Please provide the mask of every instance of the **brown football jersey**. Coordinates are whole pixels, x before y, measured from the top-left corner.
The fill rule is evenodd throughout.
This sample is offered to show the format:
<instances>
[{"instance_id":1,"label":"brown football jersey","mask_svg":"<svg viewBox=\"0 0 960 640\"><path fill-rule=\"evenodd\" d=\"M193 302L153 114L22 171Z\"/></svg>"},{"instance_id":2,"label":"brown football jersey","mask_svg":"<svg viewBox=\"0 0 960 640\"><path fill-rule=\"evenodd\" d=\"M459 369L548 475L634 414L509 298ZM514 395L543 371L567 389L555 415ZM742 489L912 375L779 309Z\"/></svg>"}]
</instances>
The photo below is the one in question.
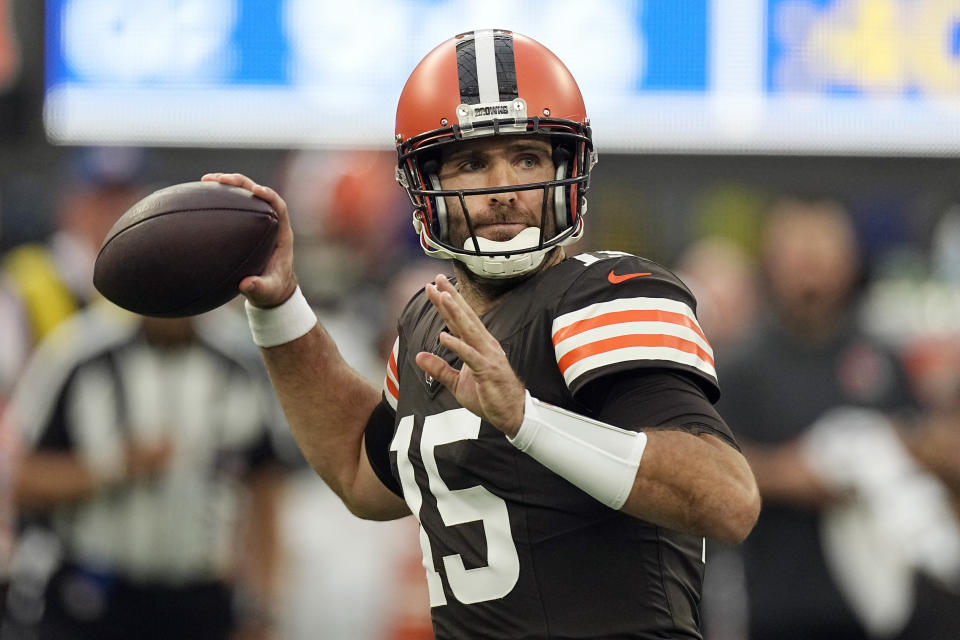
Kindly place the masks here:
<instances>
[{"instance_id":1,"label":"brown football jersey","mask_svg":"<svg viewBox=\"0 0 960 640\"><path fill-rule=\"evenodd\" d=\"M414 362L418 351L433 351L458 368L458 357L441 346L438 336L446 327L422 291L410 301L399 321L399 335L388 365L381 413L394 417L390 436L367 434L368 456L385 485L404 497L421 526L420 536L436 638L700 638L698 605L704 568L704 539L669 530L608 508L511 445L503 434L460 405L446 388L426 375ZM682 374L696 394L714 401L719 394L711 349L696 319L694 298L677 277L656 263L620 252L597 252L571 257L516 286L481 320L500 342L514 370L535 398L587 416L591 411L577 395L593 381L624 374L663 371ZM717 435L733 443L729 429L718 418ZM637 429L650 416L638 415L634 425L617 425Z\"/></svg>"}]
</instances>

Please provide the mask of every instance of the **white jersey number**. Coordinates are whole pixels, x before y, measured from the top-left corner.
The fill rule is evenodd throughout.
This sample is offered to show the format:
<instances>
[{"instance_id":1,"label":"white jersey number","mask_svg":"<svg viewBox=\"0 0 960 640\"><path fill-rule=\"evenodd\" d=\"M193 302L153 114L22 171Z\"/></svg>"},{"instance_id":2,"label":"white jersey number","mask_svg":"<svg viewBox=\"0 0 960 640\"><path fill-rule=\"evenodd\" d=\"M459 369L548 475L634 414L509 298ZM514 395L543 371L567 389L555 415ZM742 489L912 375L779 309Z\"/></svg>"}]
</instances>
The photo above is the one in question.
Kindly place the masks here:
<instances>
[{"instance_id":1,"label":"white jersey number","mask_svg":"<svg viewBox=\"0 0 960 640\"><path fill-rule=\"evenodd\" d=\"M502 598L512 590L519 577L519 560L511 531L506 503L481 485L450 491L439 472L434 452L436 446L463 440L476 440L479 434L482 419L462 408L425 417L420 444L420 453L428 476L430 493L436 497L439 514L446 527L481 520L487 541L487 566L467 570L459 553L442 557L444 571L453 594L461 602L467 604ZM418 519L423 503L421 491L415 480L413 466L409 458L414 422L413 415L401 419L390 448L397 453L398 468L405 497L412 512ZM431 606L445 605L446 601L441 579L434 564L430 541L421 524L420 536Z\"/></svg>"}]
</instances>

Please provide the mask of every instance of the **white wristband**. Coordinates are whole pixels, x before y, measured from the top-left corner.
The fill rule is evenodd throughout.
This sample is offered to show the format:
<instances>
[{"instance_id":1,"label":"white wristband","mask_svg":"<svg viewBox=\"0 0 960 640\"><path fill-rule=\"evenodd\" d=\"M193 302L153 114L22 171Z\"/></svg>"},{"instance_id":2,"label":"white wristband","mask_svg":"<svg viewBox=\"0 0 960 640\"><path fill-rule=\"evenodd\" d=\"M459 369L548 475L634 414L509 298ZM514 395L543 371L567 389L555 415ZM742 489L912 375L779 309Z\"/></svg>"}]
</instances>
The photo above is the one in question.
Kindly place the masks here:
<instances>
[{"instance_id":1,"label":"white wristband","mask_svg":"<svg viewBox=\"0 0 960 640\"><path fill-rule=\"evenodd\" d=\"M254 306L249 300L245 301L245 308L253 340L259 347L271 347L287 343L301 337L310 331L317 322L316 314L310 306L298 286L293 294L284 302L276 307L266 309Z\"/></svg>"},{"instance_id":2,"label":"white wristband","mask_svg":"<svg viewBox=\"0 0 960 640\"><path fill-rule=\"evenodd\" d=\"M621 509L631 491L647 441L646 433L623 429L576 414L535 399L526 392L524 419L516 436L508 439L513 445L599 501L614 509Z\"/></svg>"}]
</instances>

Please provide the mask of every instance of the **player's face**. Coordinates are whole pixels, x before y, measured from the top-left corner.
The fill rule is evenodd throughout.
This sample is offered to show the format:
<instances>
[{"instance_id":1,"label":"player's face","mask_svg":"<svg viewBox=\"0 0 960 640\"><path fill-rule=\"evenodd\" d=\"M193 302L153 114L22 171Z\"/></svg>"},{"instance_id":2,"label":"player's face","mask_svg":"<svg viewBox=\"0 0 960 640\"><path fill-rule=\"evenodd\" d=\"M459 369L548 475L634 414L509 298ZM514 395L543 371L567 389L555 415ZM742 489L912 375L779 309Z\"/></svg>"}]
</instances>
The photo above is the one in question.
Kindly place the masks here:
<instances>
[{"instance_id":1,"label":"player's face","mask_svg":"<svg viewBox=\"0 0 960 640\"><path fill-rule=\"evenodd\" d=\"M443 156L439 177L443 189L489 188L540 182L553 179L555 171L550 143L543 139L527 136L478 139L459 143L454 150ZM526 227L540 227L544 195L544 189L531 189L465 197L468 213L475 232L480 237L498 241L510 240ZM449 244L461 248L470 235L459 199L447 197L446 204L449 214ZM552 209L552 202L548 201L545 235L548 239L555 234Z\"/></svg>"},{"instance_id":2,"label":"player's face","mask_svg":"<svg viewBox=\"0 0 960 640\"><path fill-rule=\"evenodd\" d=\"M830 315L843 305L856 281L857 271L856 261L857 249L854 233L841 210L831 203L791 203L781 205L768 229L766 241L767 271L773 293L779 305L795 317L816 320Z\"/></svg>"}]
</instances>

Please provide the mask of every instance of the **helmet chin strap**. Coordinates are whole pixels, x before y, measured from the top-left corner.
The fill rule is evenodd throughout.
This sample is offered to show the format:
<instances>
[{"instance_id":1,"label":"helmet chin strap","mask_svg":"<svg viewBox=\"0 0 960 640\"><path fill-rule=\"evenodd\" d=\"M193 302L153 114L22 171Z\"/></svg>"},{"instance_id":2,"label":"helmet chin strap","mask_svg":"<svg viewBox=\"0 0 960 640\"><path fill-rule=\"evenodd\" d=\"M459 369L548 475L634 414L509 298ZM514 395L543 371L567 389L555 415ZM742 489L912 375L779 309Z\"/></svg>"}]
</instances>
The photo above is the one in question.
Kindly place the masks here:
<instances>
[{"instance_id":1,"label":"helmet chin strap","mask_svg":"<svg viewBox=\"0 0 960 640\"><path fill-rule=\"evenodd\" d=\"M545 257L554 247L571 244L579 240L583 233L582 219L578 221L577 225L573 232L561 241L548 247L538 249L540 234L540 229L536 227L528 227L508 241L495 241L480 237L476 239L479 247L474 246L474 238L468 238L464 244L465 253L455 252L443 247L430 238L424 224L415 218L414 225L421 238L421 246L427 255L442 259L454 259L460 261L465 267L478 276L491 279L503 279L515 277L525 274L539 267ZM477 255L472 252L478 249L485 253L495 253L500 255Z\"/></svg>"},{"instance_id":2,"label":"helmet chin strap","mask_svg":"<svg viewBox=\"0 0 960 640\"><path fill-rule=\"evenodd\" d=\"M464 243L464 249L468 251L478 251L488 253L509 253L536 248L539 243L540 231L539 227L526 227L512 238L504 241L497 241L478 236L475 243L473 237L468 237Z\"/></svg>"}]
</instances>

